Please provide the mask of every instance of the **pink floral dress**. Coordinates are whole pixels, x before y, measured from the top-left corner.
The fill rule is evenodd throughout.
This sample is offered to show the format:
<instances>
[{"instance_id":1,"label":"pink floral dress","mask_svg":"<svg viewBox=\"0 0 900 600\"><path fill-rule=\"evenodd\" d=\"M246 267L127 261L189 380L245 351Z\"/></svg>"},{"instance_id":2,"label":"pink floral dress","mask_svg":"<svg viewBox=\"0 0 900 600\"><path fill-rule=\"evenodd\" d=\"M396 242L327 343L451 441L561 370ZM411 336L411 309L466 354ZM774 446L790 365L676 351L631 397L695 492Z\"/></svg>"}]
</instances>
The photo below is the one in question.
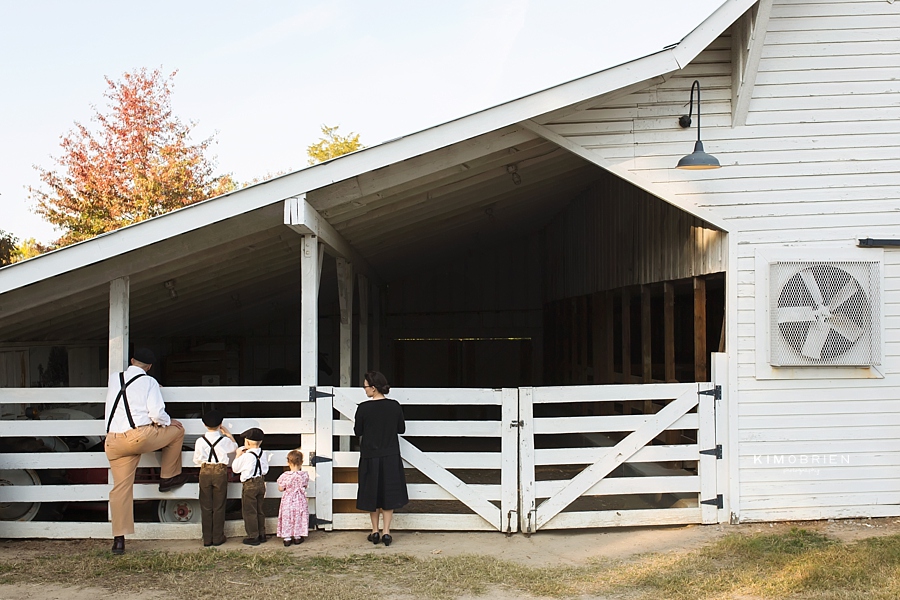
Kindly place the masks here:
<instances>
[{"instance_id":1,"label":"pink floral dress","mask_svg":"<svg viewBox=\"0 0 900 600\"><path fill-rule=\"evenodd\" d=\"M284 490L281 500L278 517L277 536L283 538L295 538L308 536L309 518L309 511L306 491L309 481L309 474L303 471L286 471L279 476L277 482Z\"/></svg>"}]
</instances>

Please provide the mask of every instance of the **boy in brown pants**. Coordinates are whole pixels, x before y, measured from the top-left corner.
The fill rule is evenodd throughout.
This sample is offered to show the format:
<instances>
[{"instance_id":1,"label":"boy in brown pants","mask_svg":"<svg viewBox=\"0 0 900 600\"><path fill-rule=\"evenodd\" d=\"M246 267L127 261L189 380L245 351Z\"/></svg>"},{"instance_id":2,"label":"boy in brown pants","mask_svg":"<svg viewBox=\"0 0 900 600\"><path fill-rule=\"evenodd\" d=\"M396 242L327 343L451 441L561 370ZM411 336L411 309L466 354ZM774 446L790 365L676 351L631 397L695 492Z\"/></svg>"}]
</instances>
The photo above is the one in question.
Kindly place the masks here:
<instances>
[{"instance_id":1,"label":"boy in brown pants","mask_svg":"<svg viewBox=\"0 0 900 600\"><path fill-rule=\"evenodd\" d=\"M265 497L265 483L264 476L268 471L268 464L266 456L261 446L264 435L260 428L251 428L243 434L245 445L237 449L232 469L235 473L239 473L242 484L242 511L247 537L243 540L243 544L255 546L267 541L265 530L265 516L263 510L263 501Z\"/></svg>"},{"instance_id":2,"label":"boy in brown pants","mask_svg":"<svg viewBox=\"0 0 900 600\"><path fill-rule=\"evenodd\" d=\"M220 411L210 410L203 415L202 420L207 429L206 433L197 439L193 459L194 464L200 466L199 487L199 499L201 510L202 537L204 546L217 546L225 543L226 539L224 532L227 491L227 475L228 465L237 448L237 444L229 431L222 425L223 415Z\"/></svg>"}]
</instances>

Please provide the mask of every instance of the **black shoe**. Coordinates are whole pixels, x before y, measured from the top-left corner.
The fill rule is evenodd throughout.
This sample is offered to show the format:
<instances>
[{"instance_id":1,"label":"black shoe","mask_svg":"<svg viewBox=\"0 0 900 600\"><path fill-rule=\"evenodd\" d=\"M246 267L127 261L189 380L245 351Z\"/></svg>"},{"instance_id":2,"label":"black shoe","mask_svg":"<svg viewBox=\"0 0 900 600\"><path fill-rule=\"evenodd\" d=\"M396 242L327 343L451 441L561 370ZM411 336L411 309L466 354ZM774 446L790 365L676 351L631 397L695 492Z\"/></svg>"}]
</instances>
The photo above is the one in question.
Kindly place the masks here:
<instances>
[{"instance_id":1,"label":"black shoe","mask_svg":"<svg viewBox=\"0 0 900 600\"><path fill-rule=\"evenodd\" d=\"M206 547L210 547L214 544L211 542L203 542L203 546Z\"/></svg>"},{"instance_id":2,"label":"black shoe","mask_svg":"<svg viewBox=\"0 0 900 600\"><path fill-rule=\"evenodd\" d=\"M262 543L266 543L268 540L266 534L261 534L259 537L259 542Z\"/></svg>"},{"instance_id":3,"label":"black shoe","mask_svg":"<svg viewBox=\"0 0 900 600\"><path fill-rule=\"evenodd\" d=\"M242 543L246 545L255 546L261 545L258 537L254 537L256 538L244 538Z\"/></svg>"},{"instance_id":4,"label":"black shoe","mask_svg":"<svg viewBox=\"0 0 900 600\"><path fill-rule=\"evenodd\" d=\"M166 492L184 485L188 481L189 477L187 473L182 473L173 477L161 479L158 490L161 492Z\"/></svg>"},{"instance_id":5,"label":"black shoe","mask_svg":"<svg viewBox=\"0 0 900 600\"><path fill-rule=\"evenodd\" d=\"M386 534L382 536L382 540L385 546L390 546L392 542L392 537L390 534Z\"/></svg>"},{"instance_id":6,"label":"black shoe","mask_svg":"<svg viewBox=\"0 0 900 600\"><path fill-rule=\"evenodd\" d=\"M211 543L214 546L220 546L226 543L227 539L228 538L222 538L220 541Z\"/></svg>"},{"instance_id":7,"label":"black shoe","mask_svg":"<svg viewBox=\"0 0 900 600\"><path fill-rule=\"evenodd\" d=\"M297 537L292 540L292 544L294 545L298 545L303 543L305 539L304 537Z\"/></svg>"},{"instance_id":8,"label":"black shoe","mask_svg":"<svg viewBox=\"0 0 900 600\"><path fill-rule=\"evenodd\" d=\"M117 555L123 555L125 551L125 540L124 536L115 536L113 544L111 550L112 554Z\"/></svg>"},{"instance_id":9,"label":"black shoe","mask_svg":"<svg viewBox=\"0 0 900 600\"><path fill-rule=\"evenodd\" d=\"M377 532L373 532L375 533L370 533L367 538L367 540L377 545L381 540L380 534Z\"/></svg>"},{"instance_id":10,"label":"black shoe","mask_svg":"<svg viewBox=\"0 0 900 600\"><path fill-rule=\"evenodd\" d=\"M284 539L283 543L284 547L288 547L292 545L292 540L289 538L285 539Z\"/></svg>"}]
</instances>

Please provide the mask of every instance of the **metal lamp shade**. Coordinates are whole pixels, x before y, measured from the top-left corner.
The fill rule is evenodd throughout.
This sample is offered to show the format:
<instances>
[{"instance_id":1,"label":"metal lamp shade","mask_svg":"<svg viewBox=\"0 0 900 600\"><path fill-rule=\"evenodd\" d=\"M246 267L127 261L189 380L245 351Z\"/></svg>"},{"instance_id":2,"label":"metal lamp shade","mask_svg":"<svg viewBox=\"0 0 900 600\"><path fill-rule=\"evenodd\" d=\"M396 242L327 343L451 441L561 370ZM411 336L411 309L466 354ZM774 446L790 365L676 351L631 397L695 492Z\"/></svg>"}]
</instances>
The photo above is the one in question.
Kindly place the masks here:
<instances>
[{"instance_id":1,"label":"metal lamp shade","mask_svg":"<svg viewBox=\"0 0 900 600\"><path fill-rule=\"evenodd\" d=\"M680 159L676 167L677 169L693 170L716 169L721 167L719 161L713 156L705 152L701 141L697 139L693 153Z\"/></svg>"}]
</instances>

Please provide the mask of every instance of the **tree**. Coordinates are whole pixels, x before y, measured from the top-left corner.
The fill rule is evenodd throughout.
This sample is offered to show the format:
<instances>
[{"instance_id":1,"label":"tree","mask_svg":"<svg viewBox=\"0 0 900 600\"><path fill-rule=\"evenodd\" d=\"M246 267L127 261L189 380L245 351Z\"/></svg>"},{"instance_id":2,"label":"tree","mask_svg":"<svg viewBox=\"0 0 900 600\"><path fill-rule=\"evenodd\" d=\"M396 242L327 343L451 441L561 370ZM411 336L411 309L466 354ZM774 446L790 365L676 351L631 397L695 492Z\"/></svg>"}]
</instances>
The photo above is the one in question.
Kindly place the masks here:
<instances>
[{"instance_id":1,"label":"tree","mask_svg":"<svg viewBox=\"0 0 900 600\"><path fill-rule=\"evenodd\" d=\"M0 229L0 266L4 266L10 264L15 261L17 254L17 249L18 239L11 234Z\"/></svg>"},{"instance_id":2,"label":"tree","mask_svg":"<svg viewBox=\"0 0 900 600\"><path fill-rule=\"evenodd\" d=\"M31 258L50 251L55 248L51 245L46 245L39 242L34 238L27 238L17 245L16 249L16 253L13 259L13 263Z\"/></svg>"},{"instance_id":3,"label":"tree","mask_svg":"<svg viewBox=\"0 0 900 600\"><path fill-rule=\"evenodd\" d=\"M64 246L233 190L236 186L229 176L214 176L214 162L205 155L214 138L190 144L190 135L195 123L185 124L172 113L171 100L175 71L166 77L158 70L141 69L114 81L107 77L107 112L102 112L95 107L92 119L97 125L96 132L77 122L75 127L61 138L62 157L53 159L59 170L49 170L36 166L42 182L50 191L29 187L30 198L36 202L36 212L65 232L57 243Z\"/></svg>"},{"instance_id":4,"label":"tree","mask_svg":"<svg viewBox=\"0 0 900 600\"><path fill-rule=\"evenodd\" d=\"M319 141L309 146L307 150L309 158L309 164L312 165L364 148L359 139L360 135L352 133L346 136L342 136L337 133L339 126L329 127L323 124L321 128L323 136Z\"/></svg>"}]
</instances>

